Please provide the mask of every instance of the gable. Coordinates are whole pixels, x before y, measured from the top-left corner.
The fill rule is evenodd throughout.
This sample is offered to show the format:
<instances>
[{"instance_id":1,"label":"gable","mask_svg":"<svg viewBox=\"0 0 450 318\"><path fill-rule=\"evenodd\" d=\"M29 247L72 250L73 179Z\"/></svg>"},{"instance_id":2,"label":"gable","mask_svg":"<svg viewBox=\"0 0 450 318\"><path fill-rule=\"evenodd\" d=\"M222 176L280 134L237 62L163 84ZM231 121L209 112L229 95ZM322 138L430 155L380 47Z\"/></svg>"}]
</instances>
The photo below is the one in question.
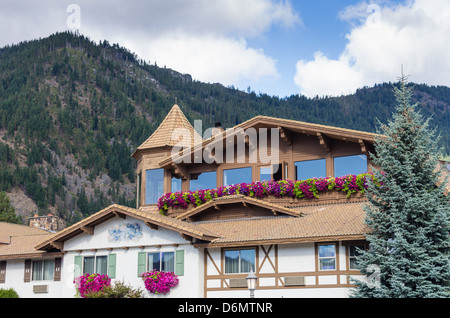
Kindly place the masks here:
<instances>
[{"instance_id":1,"label":"gable","mask_svg":"<svg viewBox=\"0 0 450 318\"><path fill-rule=\"evenodd\" d=\"M155 213L148 213L127 207L114 204L57 233L47 240L37 245L36 249L48 250L53 248L62 249L66 241L80 235L84 235L84 240L90 240L96 232L96 228L102 224L114 218L125 220L129 217L136 219L146 226L157 231L160 227L172 231L181 235L185 240L196 239L207 241L217 238L218 236L208 231L202 229L193 224Z\"/></svg>"},{"instance_id":2,"label":"gable","mask_svg":"<svg viewBox=\"0 0 450 318\"><path fill-rule=\"evenodd\" d=\"M177 219L182 220L188 220L189 222L204 221L211 221L237 219L260 217L271 217L279 215L285 215L297 217L300 216L300 213L290 209L274 204L272 204L262 200L256 199L241 195L233 195L225 197L212 199L212 200L202 205L177 216Z\"/></svg>"},{"instance_id":3,"label":"gable","mask_svg":"<svg viewBox=\"0 0 450 318\"><path fill-rule=\"evenodd\" d=\"M224 151L230 139L240 138L246 133L248 129L253 128L258 132L261 128L266 128L270 134L270 129L277 129L280 137L280 146L290 146L294 138L297 139L300 135L309 137L308 142L314 145L314 151L323 153L330 151L331 141L337 141L339 145L350 143L352 147L363 153L373 150L373 144L376 138L377 134L335 127L277 118L264 116L257 116L232 128L226 130L213 137L212 137L193 147L186 153L176 159L177 163L181 162L188 163L195 162L194 158L198 153L202 153L222 144ZM173 166L174 160L170 156L159 162L159 167L169 168ZM251 139L247 136L245 140L246 145L252 147L259 146L251 144ZM267 138L269 148L271 138ZM281 153L284 150L280 149Z\"/></svg>"}]
</instances>

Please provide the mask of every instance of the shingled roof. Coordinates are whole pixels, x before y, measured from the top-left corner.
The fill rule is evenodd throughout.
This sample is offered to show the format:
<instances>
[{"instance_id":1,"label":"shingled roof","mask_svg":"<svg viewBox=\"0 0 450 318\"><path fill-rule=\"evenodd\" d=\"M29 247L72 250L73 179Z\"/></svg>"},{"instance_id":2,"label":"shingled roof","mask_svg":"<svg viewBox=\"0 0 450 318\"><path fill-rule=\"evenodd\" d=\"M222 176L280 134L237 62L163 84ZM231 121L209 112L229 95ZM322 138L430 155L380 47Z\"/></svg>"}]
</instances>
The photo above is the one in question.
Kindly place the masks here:
<instances>
[{"instance_id":1,"label":"shingled roof","mask_svg":"<svg viewBox=\"0 0 450 318\"><path fill-rule=\"evenodd\" d=\"M371 231L366 225L364 221L365 215L363 208L364 203L345 203L341 204L332 204L306 207L294 208L295 212L300 214L300 217L286 216L282 216L247 218L226 220L195 222L197 226L205 230L216 233L220 237L208 243L197 244L197 246L214 247L224 247L251 246L259 244L281 244L314 242L338 240L364 240L366 234Z\"/></svg>"},{"instance_id":2,"label":"shingled roof","mask_svg":"<svg viewBox=\"0 0 450 318\"><path fill-rule=\"evenodd\" d=\"M44 251L35 250L34 246L44 240L50 238L52 234L44 230L22 225L0 222L0 260L28 258L37 258L51 255L58 256L63 255L59 253L48 253Z\"/></svg>"},{"instance_id":3,"label":"shingled roof","mask_svg":"<svg viewBox=\"0 0 450 318\"><path fill-rule=\"evenodd\" d=\"M204 141L201 137L194 129L180 108L176 103L169 112L165 118L159 126L149 138L137 148L131 157L135 157L137 153L143 150L165 147L172 147L178 144L180 140L172 140L172 135L175 130L180 128L189 131L190 140L190 144L191 148L194 144L194 141Z\"/></svg>"}]
</instances>

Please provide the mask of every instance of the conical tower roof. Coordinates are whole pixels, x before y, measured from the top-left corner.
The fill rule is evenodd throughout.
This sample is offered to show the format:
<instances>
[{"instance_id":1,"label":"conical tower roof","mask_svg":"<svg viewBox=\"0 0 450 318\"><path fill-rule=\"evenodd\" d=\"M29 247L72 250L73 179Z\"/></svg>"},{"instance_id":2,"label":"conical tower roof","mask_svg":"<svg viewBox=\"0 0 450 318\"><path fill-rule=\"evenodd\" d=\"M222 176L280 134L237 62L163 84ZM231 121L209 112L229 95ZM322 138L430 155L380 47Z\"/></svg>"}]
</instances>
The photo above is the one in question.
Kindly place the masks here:
<instances>
[{"instance_id":1,"label":"conical tower roof","mask_svg":"<svg viewBox=\"0 0 450 318\"><path fill-rule=\"evenodd\" d=\"M133 155L133 157L140 151L150 149L166 147L172 147L176 145L180 142L181 138L173 140L172 135L175 130L180 128L189 131L190 137L190 146L194 146L194 141L202 141L201 136L195 131L193 127L187 119L182 111L179 106L175 104L160 125L148 139L138 147Z\"/></svg>"}]
</instances>

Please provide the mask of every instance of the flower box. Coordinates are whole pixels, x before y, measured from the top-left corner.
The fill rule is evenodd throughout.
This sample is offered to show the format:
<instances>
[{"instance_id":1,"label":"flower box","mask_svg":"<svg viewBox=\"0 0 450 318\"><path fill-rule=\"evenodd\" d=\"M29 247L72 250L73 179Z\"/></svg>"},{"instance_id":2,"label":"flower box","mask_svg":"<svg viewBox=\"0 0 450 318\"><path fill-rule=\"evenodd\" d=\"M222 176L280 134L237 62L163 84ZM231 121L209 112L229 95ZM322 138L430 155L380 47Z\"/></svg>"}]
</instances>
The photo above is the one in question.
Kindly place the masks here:
<instances>
[{"instance_id":1,"label":"flower box","mask_svg":"<svg viewBox=\"0 0 450 318\"><path fill-rule=\"evenodd\" d=\"M248 184L244 183L221 187L214 189L168 193L159 198L157 205L161 214L168 215L178 215L203 204L213 199L237 194L267 201L273 203L278 203L285 206L298 206L315 204L334 203L338 201L359 201L363 198L368 179L375 180L372 172L358 175L347 175L342 177L330 178L316 178L305 180L290 181L290 180L255 182Z\"/></svg>"}]
</instances>

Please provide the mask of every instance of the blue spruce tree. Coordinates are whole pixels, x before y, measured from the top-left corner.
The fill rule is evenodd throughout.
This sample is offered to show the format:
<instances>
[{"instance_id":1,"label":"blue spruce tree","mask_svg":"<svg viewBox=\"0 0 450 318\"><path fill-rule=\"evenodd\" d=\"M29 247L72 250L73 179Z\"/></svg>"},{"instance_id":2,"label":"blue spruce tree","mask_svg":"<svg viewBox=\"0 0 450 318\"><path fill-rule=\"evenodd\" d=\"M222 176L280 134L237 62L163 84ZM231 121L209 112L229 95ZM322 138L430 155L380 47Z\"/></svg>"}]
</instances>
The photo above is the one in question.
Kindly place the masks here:
<instances>
[{"instance_id":1,"label":"blue spruce tree","mask_svg":"<svg viewBox=\"0 0 450 318\"><path fill-rule=\"evenodd\" d=\"M372 155L376 180L370 183L367 193L368 202L365 208L367 226L371 229L367 238L370 248L361 252L356 260L360 271L368 278L363 281L354 281L356 287L351 296L357 298L404 298L449 297L450 265L448 250L450 245L449 234L450 214L449 199L444 193L447 180L439 163L436 131L429 128L429 119L425 119L416 109L418 104L411 105L412 88L408 87L406 77L402 75L398 88L394 88L397 104L393 118L385 125L381 125L380 135L375 144L376 155Z\"/></svg>"}]
</instances>

